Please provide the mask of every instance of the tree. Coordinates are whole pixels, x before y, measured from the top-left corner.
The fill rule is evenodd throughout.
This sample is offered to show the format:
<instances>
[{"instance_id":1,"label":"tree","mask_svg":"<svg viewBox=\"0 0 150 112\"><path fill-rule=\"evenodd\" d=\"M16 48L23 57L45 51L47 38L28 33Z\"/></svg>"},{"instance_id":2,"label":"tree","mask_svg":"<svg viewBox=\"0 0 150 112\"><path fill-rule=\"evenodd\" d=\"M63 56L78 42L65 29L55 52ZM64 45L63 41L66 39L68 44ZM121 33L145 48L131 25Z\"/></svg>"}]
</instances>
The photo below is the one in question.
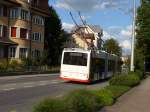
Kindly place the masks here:
<instances>
[{"instance_id":1,"label":"tree","mask_svg":"<svg viewBox=\"0 0 150 112\"><path fill-rule=\"evenodd\" d=\"M104 49L106 49L108 53L112 53L117 55L120 56L121 56L122 52L122 50L118 43L115 39L112 38L107 40L104 42L104 46L103 44Z\"/></svg>"},{"instance_id":2,"label":"tree","mask_svg":"<svg viewBox=\"0 0 150 112\"><path fill-rule=\"evenodd\" d=\"M139 56L142 58L138 58L134 61L138 62L134 64L137 66L135 67L139 67L139 61L142 65L144 64L144 60L148 60L150 63L150 49L149 51L150 47L150 0L141 0L141 5L138 9L137 14L137 19L136 23L137 27L136 33L137 31L136 42L136 57L140 57Z\"/></svg>"},{"instance_id":3,"label":"tree","mask_svg":"<svg viewBox=\"0 0 150 112\"><path fill-rule=\"evenodd\" d=\"M58 65L60 61L60 58L63 47L62 47L65 40L64 33L65 35L65 31L63 29L62 31L62 26L61 21L54 8L50 6L49 8L50 14L51 15L47 18L46 18L45 22L46 20L45 24L46 22L45 27L45 43L44 48L47 53L47 61L46 59L47 64L52 65Z\"/></svg>"}]
</instances>

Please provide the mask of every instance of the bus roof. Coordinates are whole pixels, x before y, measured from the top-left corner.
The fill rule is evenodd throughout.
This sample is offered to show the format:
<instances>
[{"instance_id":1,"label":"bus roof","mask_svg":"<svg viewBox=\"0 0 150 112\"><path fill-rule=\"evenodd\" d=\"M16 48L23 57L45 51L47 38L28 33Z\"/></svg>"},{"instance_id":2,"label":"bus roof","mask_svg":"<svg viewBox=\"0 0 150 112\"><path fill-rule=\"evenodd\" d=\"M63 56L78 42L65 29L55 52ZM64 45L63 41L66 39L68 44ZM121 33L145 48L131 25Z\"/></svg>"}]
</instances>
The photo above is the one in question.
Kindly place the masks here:
<instances>
[{"instance_id":1,"label":"bus roof","mask_svg":"<svg viewBox=\"0 0 150 112\"><path fill-rule=\"evenodd\" d=\"M92 50L78 48L64 48L64 50L62 51L69 52L73 52L71 51L76 52L90 52Z\"/></svg>"},{"instance_id":2,"label":"bus roof","mask_svg":"<svg viewBox=\"0 0 150 112\"><path fill-rule=\"evenodd\" d=\"M99 57L103 55L103 57L108 56L109 58L113 58L118 57L117 55L113 54L111 54L103 50L91 50L79 48L64 48L63 52L81 52L88 53L88 52L93 54L94 57Z\"/></svg>"}]
</instances>

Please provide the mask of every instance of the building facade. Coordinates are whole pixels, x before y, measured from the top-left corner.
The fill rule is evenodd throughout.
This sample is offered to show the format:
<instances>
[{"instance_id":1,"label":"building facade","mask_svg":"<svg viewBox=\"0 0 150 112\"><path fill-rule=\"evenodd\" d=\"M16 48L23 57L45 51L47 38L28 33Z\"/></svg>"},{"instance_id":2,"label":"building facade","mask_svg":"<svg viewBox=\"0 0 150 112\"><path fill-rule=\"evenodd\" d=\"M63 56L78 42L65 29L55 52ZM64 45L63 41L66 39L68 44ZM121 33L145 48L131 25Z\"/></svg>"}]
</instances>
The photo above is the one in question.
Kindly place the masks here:
<instances>
[{"instance_id":1,"label":"building facade","mask_svg":"<svg viewBox=\"0 0 150 112\"><path fill-rule=\"evenodd\" d=\"M81 25L74 27L72 30L68 40L65 46L65 47L78 48L89 49L91 47L97 49L101 49L101 44L102 40L101 38L103 34L103 32L101 28L97 25Z\"/></svg>"},{"instance_id":2,"label":"building facade","mask_svg":"<svg viewBox=\"0 0 150 112\"><path fill-rule=\"evenodd\" d=\"M37 57L41 55L43 51L44 47L44 42L45 16L46 18L49 14L48 5L48 0L1 0L0 3L0 58L13 58L17 59L30 57Z\"/></svg>"}]
</instances>

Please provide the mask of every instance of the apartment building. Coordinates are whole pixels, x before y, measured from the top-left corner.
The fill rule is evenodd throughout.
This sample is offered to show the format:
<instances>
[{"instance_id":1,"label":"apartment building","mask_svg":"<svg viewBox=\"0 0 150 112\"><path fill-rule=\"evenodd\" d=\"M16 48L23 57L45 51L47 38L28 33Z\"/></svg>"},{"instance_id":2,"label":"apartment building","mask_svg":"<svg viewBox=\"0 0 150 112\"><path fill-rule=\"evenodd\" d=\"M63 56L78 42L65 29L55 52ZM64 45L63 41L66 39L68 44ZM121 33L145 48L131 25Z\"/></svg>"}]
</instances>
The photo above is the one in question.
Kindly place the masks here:
<instances>
[{"instance_id":1,"label":"apartment building","mask_svg":"<svg viewBox=\"0 0 150 112\"><path fill-rule=\"evenodd\" d=\"M103 34L103 32L102 28L99 27L101 26L95 25L81 25L77 26L73 27L73 28L70 35L68 40L65 44L65 47L79 48L88 49L90 47L97 49L100 49L101 48L101 44L102 40L101 38Z\"/></svg>"},{"instance_id":2,"label":"apartment building","mask_svg":"<svg viewBox=\"0 0 150 112\"><path fill-rule=\"evenodd\" d=\"M37 57L41 55L43 51L44 47L44 32L45 16L46 18L49 14L48 5L48 0L0 0L0 58L13 58L18 59L27 57L31 56L33 57Z\"/></svg>"}]
</instances>

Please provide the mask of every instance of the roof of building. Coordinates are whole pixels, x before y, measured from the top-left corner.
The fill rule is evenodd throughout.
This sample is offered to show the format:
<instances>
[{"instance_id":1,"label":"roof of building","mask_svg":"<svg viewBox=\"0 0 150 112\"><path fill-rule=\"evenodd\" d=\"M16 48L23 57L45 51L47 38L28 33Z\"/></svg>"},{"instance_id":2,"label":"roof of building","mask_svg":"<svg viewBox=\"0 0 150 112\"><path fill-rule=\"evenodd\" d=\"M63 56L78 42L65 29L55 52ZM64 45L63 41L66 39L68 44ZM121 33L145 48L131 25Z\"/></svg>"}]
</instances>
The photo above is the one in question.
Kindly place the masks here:
<instances>
[{"instance_id":1,"label":"roof of building","mask_svg":"<svg viewBox=\"0 0 150 112\"><path fill-rule=\"evenodd\" d=\"M102 30L99 25L88 25L93 31L97 33L102 32Z\"/></svg>"},{"instance_id":2,"label":"roof of building","mask_svg":"<svg viewBox=\"0 0 150 112\"><path fill-rule=\"evenodd\" d=\"M6 4L12 6L10 5L15 5L19 6L21 5L17 2L15 1L17 0L6 0L8 1L4 0L0 0L0 4Z\"/></svg>"},{"instance_id":3,"label":"roof of building","mask_svg":"<svg viewBox=\"0 0 150 112\"><path fill-rule=\"evenodd\" d=\"M18 44L10 40L4 41L0 40L0 46L1 44L6 45L16 45Z\"/></svg>"},{"instance_id":4,"label":"roof of building","mask_svg":"<svg viewBox=\"0 0 150 112\"><path fill-rule=\"evenodd\" d=\"M88 28L86 27L89 26L93 32L98 33L102 32L102 28L98 25L90 25L84 26L85 25L80 25L78 26L74 26L72 29L72 31L77 30L79 28L86 28L84 27Z\"/></svg>"}]
</instances>

